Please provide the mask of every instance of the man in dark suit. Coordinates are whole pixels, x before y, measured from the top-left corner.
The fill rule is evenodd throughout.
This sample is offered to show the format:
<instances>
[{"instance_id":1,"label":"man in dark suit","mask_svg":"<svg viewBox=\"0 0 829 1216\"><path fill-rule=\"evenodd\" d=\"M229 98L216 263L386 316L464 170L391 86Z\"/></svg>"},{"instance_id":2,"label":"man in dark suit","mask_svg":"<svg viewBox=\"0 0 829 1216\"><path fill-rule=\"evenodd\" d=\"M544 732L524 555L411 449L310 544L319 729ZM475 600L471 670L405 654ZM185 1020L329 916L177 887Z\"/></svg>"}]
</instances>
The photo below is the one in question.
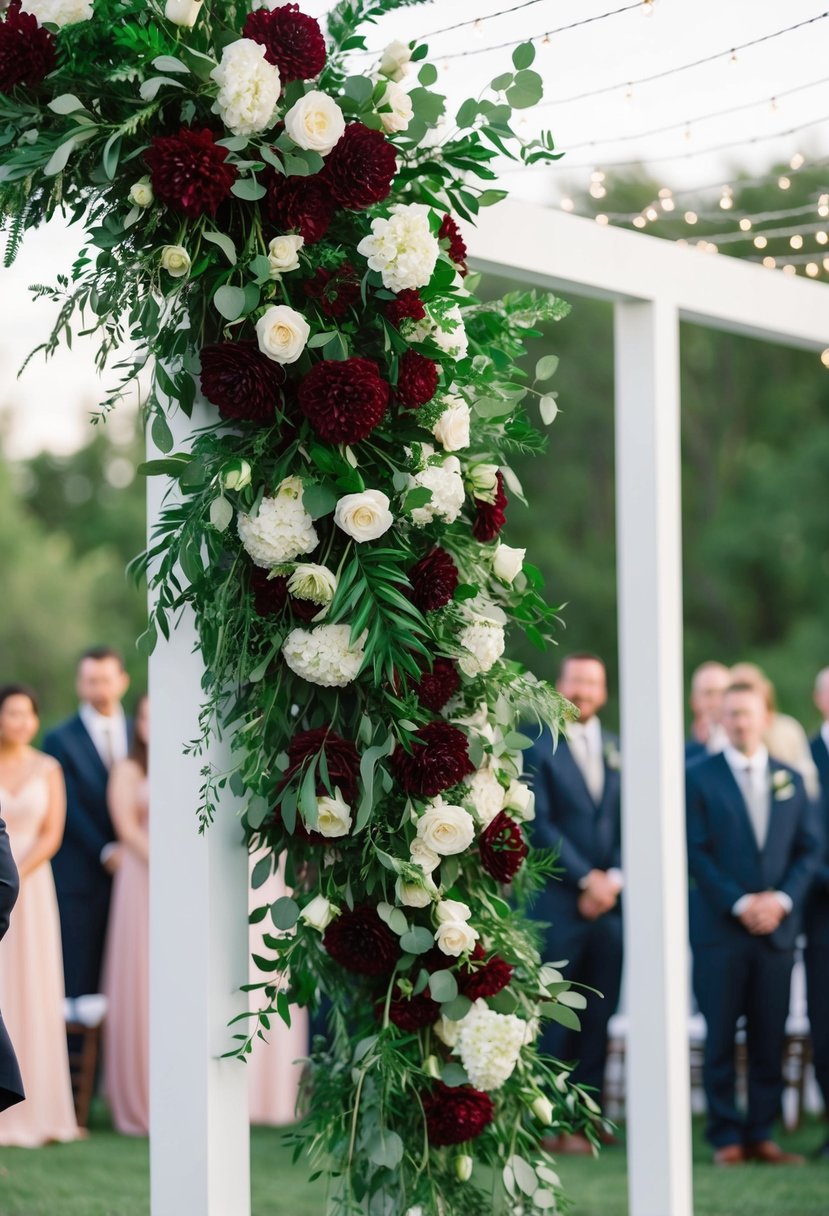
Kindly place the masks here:
<instances>
[{"instance_id":1,"label":"man in dark suit","mask_svg":"<svg viewBox=\"0 0 829 1216\"><path fill-rule=\"evenodd\" d=\"M103 646L85 652L79 662L76 686L81 705L77 714L45 736L43 750L57 759L63 768L67 792L67 816L63 842L52 862L60 913L66 993L71 998L99 991L112 878L121 857L107 805L108 772L115 762L126 757L128 749L128 725L120 702L130 684L120 654Z\"/></svg>"},{"instance_id":2,"label":"man in dark suit","mask_svg":"<svg viewBox=\"0 0 829 1216\"><path fill-rule=\"evenodd\" d=\"M722 750L726 741L721 723L722 704L724 692L731 682L729 669L719 661L709 660L698 666L692 674L689 700L692 716L690 736L685 745L686 764Z\"/></svg>"},{"instance_id":3,"label":"man in dark suit","mask_svg":"<svg viewBox=\"0 0 829 1216\"><path fill-rule=\"evenodd\" d=\"M4 937L9 927L10 915L18 896L19 888L18 872L12 856L10 845L4 822L0 818L0 940ZM24 1090L15 1054L4 1023L0 1015L0 1110L4 1110L24 1099Z\"/></svg>"},{"instance_id":4,"label":"man in dark suit","mask_svg":"<svg viewBox=\"0 0 829 1216\"><path fill-rule=\"evenodd\" d=\"M815 1074L823 1099L825 1111L829 1112L829 666L818 674L815 684L814 701L824 719L820 730L810 742L811 752L819 774L821 793L817 808L823 840L823 852L820 867L806 906L805 927L807 942L805 954L809 1017ZM829 1159L829 1139L821 1150L821 1158Z\"/></svg>"},{"instance_id":5,"label":"man in dark suit","mask_svg":"<svg viewBox=\"0 0 829 1216\"><path fill-rule=\"evenodd\" d=\"M592 1087L601 1101L607 1052L607 1025L618 1004L622 965L622 922L619 901L622 885L621 860L619 746L617 738L602 728L598 716L607 699L606 671L602 660L591 654L573 654L563 660L556 689L579 709L580 716L554 748L550 732L545 730L527 754L527 768L534 776L536 815L534 828L536 845L556 849L564 873L546 884L534 907L534 916L548 924L545 958L568 960L567 978L599 990L601 998L588 994L587 1007L580 1015L581 1029L577 1032L551 1021L540 1042L543 1051L563 1061L579 1058L572 1074L574 1082ZM584 1135L562 1137L556 1147L559 1152L586 1153L592 1151Z\"/></svg>"},{"instance_id":6,"label":"man in dark suit","mask_svg":"<svg viewBox=\"0 0 829 1216\"><path fill-rule=\"evenodd\" d=\"M694 990L707 1026L703 1073L708 1112L707 1133L717 1165L736 1165L750 1159L771 1164L801 1164L804 1159L785 1152L772 1140L772 1127L779 1113L783 1089L782 1062L795 945L806 897L818 864L820 843L814 829L813 811L799 774L769 756L762 742L768 711L762 694L753 684L733 683L724 695L723 724L729 741L724 751L690 766L687 771L687 830L691 887L690 924L694 961ZM748 1102L745 1115L738 1109L735 1092L735 1034L740 1017L747 1022Z\"/></svg>"}]
</instances>

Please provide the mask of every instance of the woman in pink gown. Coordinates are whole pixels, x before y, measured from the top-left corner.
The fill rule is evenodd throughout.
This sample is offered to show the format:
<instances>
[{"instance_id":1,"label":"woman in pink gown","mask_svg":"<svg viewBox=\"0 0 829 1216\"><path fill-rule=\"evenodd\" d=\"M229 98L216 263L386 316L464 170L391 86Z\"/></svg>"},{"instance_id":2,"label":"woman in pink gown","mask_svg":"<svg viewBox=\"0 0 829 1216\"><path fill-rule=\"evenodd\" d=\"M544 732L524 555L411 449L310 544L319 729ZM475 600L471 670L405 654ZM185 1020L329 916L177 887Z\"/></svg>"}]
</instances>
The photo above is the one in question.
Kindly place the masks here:
<instances>
[{"instance_id":1,"label":"woman in pink gown","mask_svg":"<svg viewBox=\"0 0 829 1216\"><path fill-rule=\"evenodd\" d=\"M104 1031L105 1090L115 1128L124 1135L145 1136L149 1133L149 878L148 791L147 768L149 727L148 700L143 696L136 709L133 743L129 757L113 766L108 787L108 801L113 824L121 846L119 863L114 880L104 967L104 990L109 1001Z\"/></svg>"},{"instance_id":2,"label":"woman in pink gown","mask_svg":"<svg viewBox=\"0 0 829 1216\"><path fill-rule=\"evenodd\" d=\"M39 726L35 694L20 684L0 687L0 800L20 878L20 893L7 934L0 945L0 1006L18 1057L27 1100L0 1113L0 1145L33 1148L52 1142L66 1142L79 1138L72 1096L63 1005L65 996L58 908L50 860L61 844L67 799L59 763L30 746Z\"/></svg>"}]
</instances>

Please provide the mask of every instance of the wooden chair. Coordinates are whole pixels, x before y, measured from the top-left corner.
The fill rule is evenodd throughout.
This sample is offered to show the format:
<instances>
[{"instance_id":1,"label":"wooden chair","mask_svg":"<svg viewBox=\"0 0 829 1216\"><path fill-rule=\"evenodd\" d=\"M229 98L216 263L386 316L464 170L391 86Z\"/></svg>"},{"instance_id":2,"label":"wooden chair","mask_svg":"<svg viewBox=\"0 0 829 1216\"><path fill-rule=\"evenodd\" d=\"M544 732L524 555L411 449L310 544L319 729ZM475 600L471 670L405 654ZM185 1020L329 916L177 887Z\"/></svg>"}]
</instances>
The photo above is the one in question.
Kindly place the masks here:
<instances>
[{"instance_id":1,"label":"wooden chair","mask_svg":"<svg viewBox=\"0 0 829 1216\"><path fill-rule=\"evenodd\" d=\"M69 1053L69 1063L76 1117L79 1128L87 1128L91 1101L94 1094L102 1025L87 1026L79 1022L69 1021L66 1025L70 1048Z\"/></svg>"}]
</instances>

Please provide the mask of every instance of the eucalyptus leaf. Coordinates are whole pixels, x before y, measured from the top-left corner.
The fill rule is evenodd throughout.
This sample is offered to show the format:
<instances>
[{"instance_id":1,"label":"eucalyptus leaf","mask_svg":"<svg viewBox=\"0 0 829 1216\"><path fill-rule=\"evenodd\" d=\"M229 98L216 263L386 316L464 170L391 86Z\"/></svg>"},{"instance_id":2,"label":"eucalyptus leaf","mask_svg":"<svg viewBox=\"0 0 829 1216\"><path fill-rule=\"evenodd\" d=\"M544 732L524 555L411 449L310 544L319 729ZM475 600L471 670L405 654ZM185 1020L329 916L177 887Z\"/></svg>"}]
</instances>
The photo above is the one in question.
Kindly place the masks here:
<instances>
[{"instance_id":1,"label":"eucalyptus leaf","mask_svg":"<svg viewBox=\"0 0 829 1216\"><path fill-rule=\"evenodd\" d=\"M233 507L229 501L224 495L220 496L212 500L209 510L209 517L211 525L220 532L225 531L233 519L234 513Z\"/></svg>"},{"instance_id":2,"label":"eucalyptus leaf","mask_svg":"<svg viewBox=\"0 0 829 1216\"><path fill-rule=\"evenodd\" d=\"M236 265L237 261L237 253L235 245L232 239L225 234L214 230L204 230L203 235L204 239L218 246L226 256L231 265Z\"/></svg>"},{"instance_id":3,"label":"eucalyptus leaf","mask_svg":"<svg viewBox=\"0 0 829 1216\"><path fill-rule=\"evenodd\" d=\"M400 937L400 948L408 953L417 955L427 953L434 945L434 937L430 930L420 926L416 926Z\"/></svg>"},{"instance_id":4,"label":"eucalyptus leaf","mask_svg":"<svg viewBox=\"0 0 829 1216\"><path fill-rule=\"evenodd\" d=\"M220 315L229 321L237 320L245 310L245 291L240 287L229 285L223 285L216 290L213 297L213 303Z\"/></svg>"},{"instance_id":5,"label":"eucalyptus leaf","mask_svg":"<svg viewBox=\"0 0 829 1216\"><path fill-rule=\"evenodd\" d=\"M296 901L289 897L280 897L271 906L271 918L276 928L283 931L287 931L293 928L298 921L300 909Z\"/></svg>"}]
</instances>

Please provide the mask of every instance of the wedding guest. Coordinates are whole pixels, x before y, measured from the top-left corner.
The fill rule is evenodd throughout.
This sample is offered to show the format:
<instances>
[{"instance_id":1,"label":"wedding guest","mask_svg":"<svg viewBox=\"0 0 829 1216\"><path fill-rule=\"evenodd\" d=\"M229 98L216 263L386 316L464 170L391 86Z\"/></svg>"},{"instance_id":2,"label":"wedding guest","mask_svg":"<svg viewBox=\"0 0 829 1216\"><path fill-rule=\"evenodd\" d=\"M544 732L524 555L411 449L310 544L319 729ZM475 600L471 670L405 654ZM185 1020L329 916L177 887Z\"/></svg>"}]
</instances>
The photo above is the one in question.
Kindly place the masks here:
<instances>
[{"instance_id":1,"label":"wedding guest","mask_svg":"<svg viewBox=\"0 0 829 1216\"><path fill-rule=\"evenodd\" d=\"M121 857L107 803L107 784L112 766L127 756L129 727L120 703L130 683L119 653L105 646L87 650L79 661L76 684L80 705L78 713L45 736L43 748L61 764L66 781L67 813L64 839L53 863L61 921L66 994L72 998L100 991L101 966L109 909L112 879Z\"/></svg>"},{"instance_id":2,"label":"wedding guest","mask_svg":"<svg viewBox=\"0 0 829 1216\"><path fill-rule=\"evenodd\" d=\"M114 878L103 974L108 1007L104 1030L105 1090L115 1128L124 1135L145 1136L149 1134L149 878L148 767L149 709L146 695L138 701L129 756L113 765L108 784L108 803L113 824L121 847L121 860Z\"/></svg>"},{"instance_id":3,"label":"wedding guest","mask_svg":"<svg viewBox=\"0 0 829 1216\"><path fill-rule=\"evenodd\" d=\"M4 938L9 928L12 911L19 894L19 876L12 854L5 823L0 818L0 942ZM4 1022L0 1014L0 1113L24 1099L24 1089L16 1056Z\"/></svg>"},{"instance_id":4,"label":"wedding guest","mask_svg":"<svg viewBox=\"0 0 829 1216\"><path fill-rule=\"evenodd\" d=\"M778 712L776 706L776 692L773 684L760 667L751 663L738 663L731 670L731 682L747 682L758 688L762 693L766 702L767 720L763 741L771 754L777 759L795 769L803 778L807 794L814 800L819 796L820 783L805 730L797 720L790 716Z\"/></svg>"},{"instance_id":5,"label":"wedding guest","mask_svg":"<svg viewBox=\"0 0 829 1216\"><path fill-rule=\"evenodd\" d=\"M805 919L806 945L805 956L808 1008L815 1076L823 1098L825 1112L829 1113L829 666L817 675L813 699L823 718L820 730L810 742L812 755L820 777L821 795L818 806L823 839L823 856L813 889L808 900ZM829 1138L821 1149L821 1157L829 1160Z\"/></svg>"},{"instance_id":6,"label":"wedding guest","mask_svg":"<svg viewBox=\"0 0 829 1216\"><path fill-rule=\"evenodd\" d=\"M17 1052L27 1100L0 1113L0 1145L34 1148L50 1142L75 1140L79 1136L73 1104L63 1010L64 994L58 909L50 862L59 846L65 821L65 788L59 764L30 746L40 728L35 693L20 684L0 687L0 791L11 847L19 870L20 892L11 926L0 946L0 1004Z\"/></svg>"},{"instance_id":7,"label":"wedding guest","mask_svg":"<svg viewBox=\"0 0 829 1216\"><path fill-rule=\"evenodd\" d=\"M692 714L690 737L686 742L685 749L686 763L721 751L727 741L721 722L723 694L731 681L729 670L723 663L711 660L705 662L695 669L692 675L689 701Z\"/></svg>"},{"instance_id":8,"label":"wedding guest","mask_svg":"<svg viewBox=\"0 0 829 1216\"><path fill-rule=\"evenodd\" d=\"M620 788L618 739L602 727L598 715L607 700L606 670L602 659L582 652L563 659L556 688L579 709L580 719L568 726L567 734L555 747L549 729L544 731L527 754L527 769L533 774L536 804L535 844L558 850L562 875L546 884L534 907L534 916L548 924L545 957L569 959L568 980L595 988L603 997L588 996L587 1008L580 1014L581 1030L577 1033L551 1022L543 1034L541 1049L563 1062L579 1058L571 1075L574 1082L593 1088L595 1100L601 1101L607 1053L607 1025L618 1004L622 967L622 920L619 899L623 884L621 869ZM579 1154L593 1152L587 1137L580 1133L559 1138L554 1151Z\"/></svg>"},{"instance_id":9,"label":"wedding guest","mask_svg":"<svg viewBox=\"0 0 829 1216\"><path fill-rule=\"evenodd\" d=\"M803 1158L784 1152L772 1139L772 1128L780 1110L783 1089L782 1062L795 945L805 900L820 858L810 802L799 773L770 756L762 740L768 717L764 694L754 683L733 683L724 695L723 722L729 741L723 752L692 764L687 769L687 836L691 879L690 924L694 961L694 990L707 1027L702 1074L708 1110L707 1134L717 1165L732 1166L751 1160L772 1164L803 1164ZM739 1019L747 1019L748 1091L747 1111L739 1110L736 1099L735 1036Z\"/></svg>"}]
</instances>

